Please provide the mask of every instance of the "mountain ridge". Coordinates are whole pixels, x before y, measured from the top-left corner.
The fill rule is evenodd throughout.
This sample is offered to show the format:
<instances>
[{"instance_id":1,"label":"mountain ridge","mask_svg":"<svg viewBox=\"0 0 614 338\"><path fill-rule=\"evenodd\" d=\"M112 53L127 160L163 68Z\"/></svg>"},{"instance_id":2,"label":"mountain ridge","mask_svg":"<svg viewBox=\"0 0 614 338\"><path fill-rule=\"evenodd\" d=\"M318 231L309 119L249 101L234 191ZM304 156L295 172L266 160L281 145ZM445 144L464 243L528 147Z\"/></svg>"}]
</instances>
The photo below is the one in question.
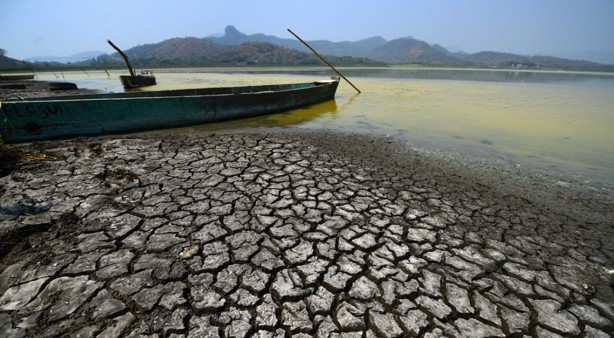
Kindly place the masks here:
<instances>
[{"instance_id":1,"label":"mountain ridge","mask_svg":"<svg viewBox=\"0 0 614 338\"><path fill-rule=\"evenodd\" d=\"M388 41L379 35L369 38L352 42L351 41L333 42L325 40L308 41L309 44L321 54L337 56L366 57L378 61L396 64L403 63L415 63L434 66L471 66L531 68L540 66L545 67L570 69L575 67L585 69L598 69L604 66L614 69L614 65L606 65L584 60L574 60L541 55L529 56L504 52L487 51L475 53L451 52L441 45L435 44L431 45L425 42L409 36ZM299 42L292 39L284 39L269 35L259 34L246 35L242 33L230 24L226 27L224 36L203 38L217 42L230 45L235 41L262 41L300 50L306 51L309 50ZM486 59L484 55L490 55L490 60ZM544 65L545 60L550 64Z\"/></svg>"},{"instance_id":2,"label":"mountain ridge","mask_svg":"<svg viewBox=\"0 0 614 338\"><path fill-rule=\"evenodd\" d=\"M255 65L321 65L320 61L313 54L260 41L237 41L235 45L222 44L202 38L189 37L187 38L171 38L155 44L146 44L133 47L124 51L134 66L144 67L173 66L220 66ZM96 58L84 65L99 67L112 65L118 66L124 63L118 52L111 55L105 54ZM340 65L361 65L365 66L384 65L364 58L340 57L330 56L330 61Z\"/></svg>"},{"instance_id":3,"label":"mountain ridge","mask_svg":"<svg viewBox=\"0 0 614 338\"><path fill-rule=\"evenodd\" d=\"M528 56L501 52L485 51L471 54L460 52L452 52L440 45L427 43L409 36L388 41L380 35L356 41L333 42L326 40L307 41L312 47L335 64L351 66L362 65L403 64L416 64L430 66L475 67L548 69L603 71L614 71L614 65L603 65L594 62L559 58L551 56ZM125 50L134 66L162 67L167 66L205 66L228 65L319 65L320 63L305 46L295 39L277 37L261 33L248 35L241 32L234 26L230 25L225 28L224 34L199 38L195 37L173 38L159 42L140 45ZM117 53L112 54L103 54L85 61L78 62L73 66L92 67L120 66L123 62ZM32 65L53 67L54 63L45 62L41 64L36 63ZM16 63L3 62L10 65Z\"/></svg>"},{"instance_id":4,"label":"mountain ridge","mask_svg":"<svg viewBox=\"0 0 614 338\"><path fill-rule=\"evenodd\" d=\"M307 42L321 54L337 56L344 57L342 56L362 57L371 49L387 42L381 35L355 41L349 41L333 42L326 40L315 40ZM204 39L224 45L237 45L242 43L255 41L268 43L305 52L309 52L309 49L295 39L289 38L281 38L271 35L267 35L260 33L249 35L240 32L232 24L225 28L224 36L211 36L203 38Z\"/></svg>"}]
</instances>

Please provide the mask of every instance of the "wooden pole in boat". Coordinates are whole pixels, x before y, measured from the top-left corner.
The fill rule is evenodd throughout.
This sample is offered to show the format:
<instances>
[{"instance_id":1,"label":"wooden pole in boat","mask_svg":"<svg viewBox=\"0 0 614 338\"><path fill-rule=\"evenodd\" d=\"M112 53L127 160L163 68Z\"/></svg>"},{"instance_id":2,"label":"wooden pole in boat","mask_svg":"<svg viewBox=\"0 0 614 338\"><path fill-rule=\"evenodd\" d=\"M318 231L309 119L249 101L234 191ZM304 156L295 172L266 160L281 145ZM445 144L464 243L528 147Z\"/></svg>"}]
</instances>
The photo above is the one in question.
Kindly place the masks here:
<instances>
[{"instance_id":1,"label":"wooden pole in boat","mask_svg":"<svg viewBox=\"0 0 614 338\"><path fill-rule=\"evenodd\" d=\"M136 76L136 75L132 67L126 54L122 51L115 45L110 41L112 40L107 40L107 41L123 58L129 70L131 76Z\"/></svg>"},{"instance_id":2,"label":"wooden pole in boat","mask_svg":"<svg viewBox=\"0 0 614 338\"><path fill-rule=\"evenodd\" d=\"M361 91L351 82L332 65L323 57L318 53L310 46L296 34L292 31L292 30L288 29L287 30L293 35L302 43L308 48L322 61L327 65L336 73L346 81L359 93L361 93Z\"/></svg>"}]
</instances>

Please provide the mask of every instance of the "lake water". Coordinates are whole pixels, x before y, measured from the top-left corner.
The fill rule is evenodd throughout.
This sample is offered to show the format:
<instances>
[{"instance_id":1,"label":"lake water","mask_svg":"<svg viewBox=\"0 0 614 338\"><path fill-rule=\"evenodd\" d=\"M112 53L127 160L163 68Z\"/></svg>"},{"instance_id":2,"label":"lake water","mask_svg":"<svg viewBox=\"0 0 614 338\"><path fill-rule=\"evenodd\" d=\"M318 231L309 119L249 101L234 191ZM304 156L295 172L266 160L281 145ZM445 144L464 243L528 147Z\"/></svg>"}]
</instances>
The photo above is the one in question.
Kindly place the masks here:
<instances>
[{"instance_id":1,"label":"lake water","mask_svg":"<svg viewBox=\"0 0 614 338\"><path fill-rule=\"evenodd\" d=\"M570 72L432 69L393 67L389 68L356 68L340 69L363 93L358 95L351 86L341 81L335 100L299 110L256 118L185 128L181 132L250 127L270 127L291 126L310 129L323 129L387 135L427 150L478 160L486 160L517 166L542 169L596 189L611 191L614 186L614 74ZM318 80L333 75L330 70L322 68L253 68L217 69L156 70L158 85L146 90L179 88L244 85ZM82 88L93 88L111 91L122 91L118 78L119 72L88 72L82 72L37 74L39 79L72 81Z\"/></svg>"}]
</instances>

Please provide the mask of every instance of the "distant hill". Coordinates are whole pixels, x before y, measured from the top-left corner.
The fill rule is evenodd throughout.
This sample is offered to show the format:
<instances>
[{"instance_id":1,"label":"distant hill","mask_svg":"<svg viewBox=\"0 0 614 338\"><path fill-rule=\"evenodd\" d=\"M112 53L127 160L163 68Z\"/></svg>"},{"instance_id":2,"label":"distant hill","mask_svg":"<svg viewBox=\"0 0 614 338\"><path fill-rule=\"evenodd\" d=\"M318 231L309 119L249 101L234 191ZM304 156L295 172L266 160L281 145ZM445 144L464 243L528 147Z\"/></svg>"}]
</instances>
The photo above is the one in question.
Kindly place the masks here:
<instances>
[{"instance_id":1,"label":"distant hill","mask_svg":"<svg viewBox=\"0 0 614 338\"><path fill-rule=\"evenodd\" d=\"M195 38L173 38L159 43L142 45L131 48L125 51L131 61L132 60L137 64L153 65L158 64L162 65L167 64L176 64L182 62L189 64L201 63L206 64L210 63L220 55L227 52L230 48L206 40ZM124 62L119 58L119 54L115 53L115 58L122 62Z\"/></svg>"},{"instance_id":2,"label":"distant hill","mask_svg":"<svg viewBox=\"0 0 614 338\"><path fill-rule=\"evenodd\" d=\"M357 41L332 42L327 40L307 41L310 45L334 64L348 66L398 64L415 64L431 66L542 69L580 70L595 71L614 71L614 65L604 65L593 62L560 58L549 56L528 56L499 52L488 51L471 54L450 51L440 45L427 43L411 37L407 37L388 41L381 37L377 36ZM201 38L194 37L184 38L175 38L156 43L145 44L124 50L135 67L157 67L257 65L321 65L321 63L307 48L294 38L283 38L262 34L249 35L242 33L233 26L227 26L223 35ZM116 53L111 55L105 54L94 56L80 53L74 56L86 57L84 61L71 63L71 67L123 67L123 59ZM36 62L27 64L29 68L48 68L67 67L65 63ZM14 60L0 65L0 69L11 69L24 66Z\"/></svg>"},{"instance_id":3,"label":"distant hill","mask_svg":"<svg viewBox=\"0 0 614 338\"><path fill-rule=\"evenodd\" d=\"M166 40L159 43L140 45L124 51L135 67L194 66L222 66L245 65L320 65L321 61L311 53L307 53L294 49L284 47L265 42L246 42L236 45L223 45L206 39L192 38L175 38ZM117 52L111 55L103 55L79 65L93 67L118 66L123 65L123 60ZM356 57L332 57L328 59L338 65L384 65L364 58Z\"/></svg>"},{"instance_id":4,"label":"distant hill","mask_svg":"<svg viewBox=\"0 0 614 338\"><path fill-rule=\"evenodd\" d=\"M10 58L4 55L0 55L0 69L17 69L15 70L22 69L28 69L27 64L26 62Z\"/></svg>"},{"instance_id":5,"label":"distant hill","mask_svg":"<svg viewBox=\"0 0 614 338\"><path fill-rule=\"evenodd\" d=\"M527 56L497 52L482 52L471 54L459 52L451 52L437 44L431 45L426 42L409 37L388 41L381 37L373 37L367 39L351 42L332 42L324 40L308 41L310 45L320 53L324 55L343 57L343 56L367 58L374 61L392 64L419 64L433 66L499 67L526 68L540 68L569 69L603 71L614 71L614 66L587 61L566 59L547 56ZM261 34L246 35L240 32L233 26L227 26L223 35L208 37L204 39L221 44L231 46L251 41L259 41L303 51L307 51L306 47L294 39L284 39L273 36Z\"/></svg>"},{"instance_id":6,"label":"distant hill","mask_svg":"<svg viewBox=\"0 0 614 338\"><path fill-rule=\"evenodd\" d=\"M222 45L229 46L236 46L248 42L263 42L295 49L301 44L297 41L293 41L288 39L283 39L273 36L262 34L247 35L238 31L234 26L230 25L225 28L224 34L217 36L210 36L203 39Z\"/></svg>"},{"instance_id":7,"label":"distant hill","mask_svg":"<svg viewBox=\"0 0 614 338\"><path fill-rule=\"evenodd\" d=\"M69 56L64 57L50 56L41 56L29 57L25 59L25 61L32 62L50 62L67 63L80 62L94 58L105 53L101 51L90 51L88 52L83 52L79 53Z\"/></svg>"},{"instance_id":8,"label":"distant hill","mask_svg":"<svg viewBox=\"0 0 614 338\"><path fill-rule=\"evenodd\" d=\"M353 42L348 41L338 42L332 42L325 40L321 40L309 41L308 43L321 54L325 55L340 56L364 57L371 50L388 42L383 38L378 36ZM240 32L233 26L227 26L224 35L218 37L212 36L204 39L223 45L234 46L248 42L263 42L297 50L306 52L310 52L302 43L293 38L286 39L268 35L260 34L247 35Z\"/></svg>"},{"instance_id":9,"label":"distant hill","mask_svg":"<svg viewBox=\"0 0 614 338\"><path fill-rule=\"evenodd\" d=\"M382 61L390 63L401 64L417 63L427 65L462 65L463 62L453 57L441 48L435 48L427 43L411 38L402 38L393 40L370 51L366 56L374 60Z\"/></svg>"},{"instance_id":10,"label":"distant hill","mask_svg":"<svg viewBox=\"0 0 614 338\"><path fill-rule=\"evenodd\" d=\"M596 50L586 50L588 51L573 52L563 53L559 53L552 55L558 57L567 59L582 60L586 60L608 65L614 65L614 51Z\"/></svg>"},{"instance_id":11,"label":"distant hill","mask_svg":"<svg viewBox=\"0 0 614 338\"><path fill-rule=\"evenodd\" d=\"M341 57L345 56L366 58L376 61L391 64L419 64L433 66L455 66L537 68L549 68L564 69L598 70L614 71L614 66L604 65L588 61L574 60L545 56L527 56L497 52L481 52L473 54L458 52L451 52L437 44L431 45L426 42L409 37L388 41L381 37L373 37L367 39L351 42L347 41L339 42L332 42L324 40L308 41L309 44L321 54ZM237 30L234 26L227 26L223 35L208 37L204 39L221 44L231 46L251 41L260 41L303 51L308 51L301 43L294 39L284 39L273 36L261 34L246 35Z\"/></svg>"},{"instance_id":12,"label":"distant hill","mask_svg":"<svg viewBox=\"0 0 614 338\"><path fill-rule=\"evenodd\" d=\"M597 70L608 66L588 61L566 59L547 56L526 56L514 54L497 52L481 52L457 57L471 65L479 67L505 67L528 68L543 68L572 69Z\"/></svg>"}]
</instances>

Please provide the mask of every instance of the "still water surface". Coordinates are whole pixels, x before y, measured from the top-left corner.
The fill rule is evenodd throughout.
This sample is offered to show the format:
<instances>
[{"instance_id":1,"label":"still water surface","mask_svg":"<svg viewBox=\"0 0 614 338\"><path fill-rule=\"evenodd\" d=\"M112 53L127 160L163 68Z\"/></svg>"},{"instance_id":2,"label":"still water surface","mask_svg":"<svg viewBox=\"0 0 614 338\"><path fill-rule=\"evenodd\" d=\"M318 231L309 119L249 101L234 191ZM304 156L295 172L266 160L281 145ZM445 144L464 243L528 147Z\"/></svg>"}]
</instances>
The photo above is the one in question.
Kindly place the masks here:
<instances>
[{"instance_id":1,"label":"still water surface","mask_svg":"<svg viewBox=\"0 0 614 338\"><path fill-rule=\"evenodd\" d=\"M340 69L363 93L358 95L352 87L342 81L335 100L299 110L256 118L183 128L183 132L249 127L270 127L291 126L310 129L323 129L387 135L424 148L476 158L491 159L528 167L545 169L603 189L614 188L614 74L476 70L399 68ZM179 88L244 85L309 81L330 77L331 71L324 69L308 69L290 68L270 69L255 68L251 69L224 69L156 70L158 85L146 90ZM118 78L119 72L88 72L37 74L40 79L73 81L83 88L92 88L110 91L122 91Z\"/></svg>"}]
</instances>

